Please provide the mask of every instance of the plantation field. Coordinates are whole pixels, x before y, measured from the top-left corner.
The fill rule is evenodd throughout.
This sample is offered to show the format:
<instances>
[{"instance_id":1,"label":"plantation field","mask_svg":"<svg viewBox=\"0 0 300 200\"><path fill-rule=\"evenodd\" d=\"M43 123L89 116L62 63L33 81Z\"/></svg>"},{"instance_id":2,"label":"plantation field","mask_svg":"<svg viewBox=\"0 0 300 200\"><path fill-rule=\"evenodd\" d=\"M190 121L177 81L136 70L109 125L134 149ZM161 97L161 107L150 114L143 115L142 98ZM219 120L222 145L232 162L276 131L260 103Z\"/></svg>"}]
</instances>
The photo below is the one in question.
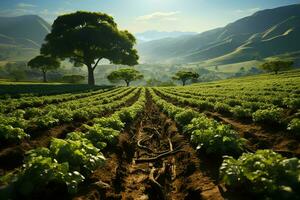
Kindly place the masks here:
<instances>
[{"instance_id":1,"label":"plantation field","mask_svg":"<svg viewBox=\"0 0 300 200\"><path fill-rule=\"evenodd\" d=\"M93 92L86 89L52 95L48 93L30 92L29 87L25 91L33 94L11 98L0 99L0 199L148 199L152 200L163 199L247 199L300 199L300 143L300 69L275 75L269 74L198 84L181 87L140 87L94 88Z\"/></svg>"}]
</instances>

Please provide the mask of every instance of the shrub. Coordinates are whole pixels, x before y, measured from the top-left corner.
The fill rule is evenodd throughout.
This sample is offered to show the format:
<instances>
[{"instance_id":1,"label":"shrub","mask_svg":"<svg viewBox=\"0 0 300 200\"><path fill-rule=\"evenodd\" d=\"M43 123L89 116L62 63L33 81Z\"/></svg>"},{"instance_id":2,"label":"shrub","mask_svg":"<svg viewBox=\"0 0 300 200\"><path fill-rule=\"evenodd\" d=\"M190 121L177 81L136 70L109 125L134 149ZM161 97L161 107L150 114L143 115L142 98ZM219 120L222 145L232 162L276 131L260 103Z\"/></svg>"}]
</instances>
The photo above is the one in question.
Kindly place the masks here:
<instances>
[{"instance_id":1,"label":"shrub","mask_svg":"<svg viewBox=\"0 0 300 200\"><path fill-rule=\"evenodd\" d=\"M26 134L23 129L19 128L15 128L10 125L6 125L0 124L0 139L3 141L14 142L18 142L25 138L29 137L30 136Z\"/></svg>"},{"instance_id":2,"label":"shrub","mask_svg":"<svg viewBox=\"0 0 300 200\"><path fill-rule=\"evenodd\" d=\"M272 107L268 109L260 109L255 112L252 115L254 123L255 122L262 123L266 123L270 124L274 123L278 124L281 123L282 111L284 111L280 108Z\"/></svg>"},{"instance_id":3,"label":"shrub","mask_svg":"<svg viewBox=\"0 0 300 200\"><path fill-rule=\"evenodd\" d=\"M109 117L95 118L94 121L93 119L94 123L98 124L103 127L110 128L120 131L122 131L125 126L125 124L121 121L119 117L115 116L113 116Z\"/></svg>"},{"instance_id":4,"label":"shrub","mask_svg":"<svg viewBox=\"0 0 300 200\"><path fill-rule=\"evenodd\" d=\"M220 176L226 185L232 188L242 188L260 196L261 199L298 199L300 182L299 178L300 176L300 161L296 158L287 159L276 153L271 150L259 150L255 153L245 153L237 160L228 156L224 156L224 160L220 169Z\"/></svg>"},{"instance_id":5,"label":"shrub","mask_svg":"<svg viewBox=\"0 0 300 200\"><path fill-rule=\"evenodd\" d=\"M192 119L200 115L199 114L199 113L191 109L187 109L187 110L180 112L179 113L175 115L175 120L179 125L183 127L184 126L188 124L192 121Z\"/></svg>"},{"instance_id":6,"label":"shrub","mask_svg":"<svg viewBox=\"0 0 300 200\"><path fill-rule=\"evenodd\" d=\"M217 112L224 114L229 114L230 112L231 107L228 105L224 103L218 102L217 102L214 107L214 110Z\"/></svg>"},{"instance_id":7,"label":"shrub","mask_svg":"<svg viewBox=\"0 0 300 200\"><path fill-rule=\"evenodd\" d=\"M293 119L292 119L288 125L287 130L294 132L298 135L300 135L300 120L299 118L295 118Z\"/></svg>"},{"instance_id":8,"label":"shrub","mask_svg":"<svg viewBox=\"0 0 300 200\"><path fill-rule=\"evenodd\" d=\"M239 138L238 134L227 125L219 124L215 124L215 126L212 126L205 129L197 129L192 132L191 137L191 142L197 145L197 149L204 149L207 154L228 155L239 155L243 151L245 140L241 138Z\"/></svg>"},{"instance_id":9,"label":"shrub","mask_svg":"<svg viewBox=\"0 0 300 200\"><path fill-rule=\"evenodd\" d=\"M235 118L244 119L251 118L252 114L250 109L248 108L244 108L240 106L236 106L232 108L231 111L231 112Z\"/></svg>"},{"instance_id":10,"label":"shrub","mask_svg":"<svg viewBox=\"0 0 300 200\"><path fill-rule=\"evenodd\" d=\"M100 166L104 164L105 160L104 156L103 156L98 148L94 147L92 143L88 139L82 138L76 140L72 140L68 139L64 140L55 138L53 138L51 142L50 149L52 155L59 163L68 162L71 169L82 172L87 175Z\"/></svg>"}]
</instances>

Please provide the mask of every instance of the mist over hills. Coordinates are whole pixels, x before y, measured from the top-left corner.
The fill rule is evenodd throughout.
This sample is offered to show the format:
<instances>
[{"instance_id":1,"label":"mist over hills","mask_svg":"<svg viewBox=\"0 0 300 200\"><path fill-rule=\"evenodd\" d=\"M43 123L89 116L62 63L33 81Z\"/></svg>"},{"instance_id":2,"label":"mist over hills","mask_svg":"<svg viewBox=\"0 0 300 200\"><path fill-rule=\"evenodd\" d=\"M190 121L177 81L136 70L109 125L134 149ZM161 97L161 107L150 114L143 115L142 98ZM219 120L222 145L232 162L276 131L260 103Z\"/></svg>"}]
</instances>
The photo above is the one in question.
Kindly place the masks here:
<instances>
[{"instance_id":1,"label":"mist over hills","mask_svg":"<svg viewBox=\"0 0 300 200\"><path fill-rule=\"evenodd\" d=\"M173 63L184 63L203 62L215 64L224 64L254 60L259 60L267 57L292 53L298 55L300 50L300 4L286 6L273 9L259 11L250 16L238 20L223 27L204 32L196 35L174 38L167 38L138 44L138 50L141 56L142 62Z\"/></svg>"},{"instance_id":2,"label":"mist over hills","mask_svg":"<svg viewBox=\"0 0 300 200\"><path fill-rule=\"evenodd\" d=\"M0 60L25 60L39 53L40 45L41 45L46 35L50 32L51 28L50 24L40 17L36 15L23 15L25 16L11 17L0 17Z\"/></svg>"},{"instance_id":3,"label":"mist over hills","mask_svg":"<svg viewBox=\"0 0 300 200\"><path fill-rule=\"evenodd\" d=\"M165 31L161 31L151 30L152 31L147 31L140 33L136 33L135 35L138 40L142 42L146 42L150 41L155 40L166 38L173 38L183 36L194 35L198 34L195 32L191 32L173 31L169 32Z\"/></svg>"}]
</instances>

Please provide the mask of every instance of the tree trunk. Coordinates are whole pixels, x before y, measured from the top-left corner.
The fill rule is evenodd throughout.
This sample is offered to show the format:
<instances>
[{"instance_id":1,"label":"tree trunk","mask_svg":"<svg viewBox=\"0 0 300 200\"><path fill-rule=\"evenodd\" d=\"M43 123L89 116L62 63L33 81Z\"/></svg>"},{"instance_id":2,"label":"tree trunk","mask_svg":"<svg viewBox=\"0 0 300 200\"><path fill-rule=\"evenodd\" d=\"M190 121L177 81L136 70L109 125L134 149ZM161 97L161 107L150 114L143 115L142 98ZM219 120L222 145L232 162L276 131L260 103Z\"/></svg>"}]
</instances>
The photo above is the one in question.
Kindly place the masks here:
<instances>
[{"instance_id":1,"label":"tree trunk","mask_svg":"<svg viewBox=\"0 0 300 200\"><path fill-rule=\"evenodd\" d=\"M124 81L126 82L126 86L129 87L130 86L130 82L128 81Z\"/></svg>"},{"instance_id":2,"label":"tree trunk","mask_svg":"<svg viewBox=\"0 0 300 200\"><path fill-rule=\"evenodd\" d=\"M185 86L186 82L186 80L182 80L182 85Z\"/></svg>"},{"instance_id":3,"label":"tree trunk","mask_svg":"<svg viewBox=\"0 0 300 200\"><path fill-rule=\"evenodd\" d=\"M43 82L45 82L46 84L47 80L46 71L43 71Z\"/></svg>"},{"instance_id":4,"label":"tree trunk","mask_svg":"<svg viewBox=\"0 0 300 200\"><path fill-rule=\"evenodd\" d=\"M94 86L95 84L94 73L94 69L90 66L88 66L88 85Z\"/></svg>"}]
</instances>

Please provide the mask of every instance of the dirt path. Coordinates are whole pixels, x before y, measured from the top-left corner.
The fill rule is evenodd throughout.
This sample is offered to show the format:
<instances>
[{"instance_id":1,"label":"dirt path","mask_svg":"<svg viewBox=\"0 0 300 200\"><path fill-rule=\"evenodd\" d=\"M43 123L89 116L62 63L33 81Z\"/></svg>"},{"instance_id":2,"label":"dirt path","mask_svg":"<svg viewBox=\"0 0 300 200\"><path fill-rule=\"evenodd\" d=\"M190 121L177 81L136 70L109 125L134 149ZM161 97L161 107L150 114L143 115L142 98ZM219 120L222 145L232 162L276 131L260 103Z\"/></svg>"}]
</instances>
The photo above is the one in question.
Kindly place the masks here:
<instances>
[{"instance_id":1,"label":"dirt path","mask_svg":"<svg viewBox=\"0 0 300 200\"><path fill-rule=\"evenodd\" d=\"M206 163L198 158L196 152L189 144L187 139L179 133L175 123L165 115L161 113L151 100L149 94L147 94L147 103L145 113L139 122L134 125L119 138L119 144L113 153L106 154L107 162L105 166L94 173L91 179L93 180L93 186L74 199L115 199L134 200L195 199L211 199L218 200L223 198L217 186L209 175Z\"/></svg>"}]
</instances>

